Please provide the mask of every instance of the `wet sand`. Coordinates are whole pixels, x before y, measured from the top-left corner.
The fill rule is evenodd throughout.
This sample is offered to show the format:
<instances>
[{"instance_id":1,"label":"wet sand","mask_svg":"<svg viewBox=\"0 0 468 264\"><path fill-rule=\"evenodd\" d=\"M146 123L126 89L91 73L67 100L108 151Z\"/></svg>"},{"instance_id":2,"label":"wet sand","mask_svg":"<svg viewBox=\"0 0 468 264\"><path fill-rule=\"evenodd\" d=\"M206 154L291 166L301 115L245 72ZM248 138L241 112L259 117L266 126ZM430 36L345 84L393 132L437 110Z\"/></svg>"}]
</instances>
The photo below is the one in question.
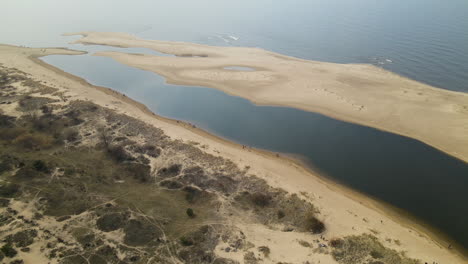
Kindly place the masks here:
<instances>
[{"instance_id":1,"label":"wet sand","mask_svg":"<svg viewBox=\"0 0 468 264\"><path fill-rule=\"evenodd\" d=\"M377 235L386 246L399 250L406 250L408 256L421 259L425 261L436 261L440 263L466 263L464 258L454 250L447 250L447 243L430 232L424 232L422 227L410 221L391 211L385 206L348 189L333 183L304 168L292 160L268 152L251 149L245 149L241 146L216 137L185 123L159 117L150 111L143 105L127 97L108 88L93 86L82 79L62 71L37 59L38 57L55 54L82 54L82 52L60 49L31 49L0 45L0 62L5 66L16 68L29 74L38 81L46 83L63 91L77 100L88 100L100 105L139 119L156 127L163 129L165 133L175 139L198 142L200 146L206 146L203 151L230 159L240 167L249 166L252 173L264 179L272 186L282 188L290 192L308 196L318 207L330 227L325 236L329 237L342 236L367 232L371 229L379 231ZM287 251L289 242L272 241L287 254L295 254ZM386 242L386 238L399 239L401 246ZM257 234L260 238L268 235L269 230L263 230Z\"/></svg>"},{"instance_id":2,"label":"wet sand","mask_svg":"<svg viewBox=\"0 0 468 264\"><path fill-rule=\"evenodd\" d=\"M402 77L372 65L358 64L341 64L311 61L290 57L256 48L218 47L189 43L149 40L145 40L123 33L80 32L72 35L84 35L74 43L105 45L120 47L140 47L152 49L164 53L177 55L173 57L163 57L144 54L130 54L118 52L99 52L94 55L111 57L121 63L145 70L152 71L165 77L168 83L183 85L210 87L221 90L229 94L245 98L257 104L293 107L308 111L321 113L334 118L372 127L410 137L421 141L460 159L468 161L468 94L440 89ZM224 69L232 66L252 68L256 71L235 71Z\"/></svg>"}]
</instances>

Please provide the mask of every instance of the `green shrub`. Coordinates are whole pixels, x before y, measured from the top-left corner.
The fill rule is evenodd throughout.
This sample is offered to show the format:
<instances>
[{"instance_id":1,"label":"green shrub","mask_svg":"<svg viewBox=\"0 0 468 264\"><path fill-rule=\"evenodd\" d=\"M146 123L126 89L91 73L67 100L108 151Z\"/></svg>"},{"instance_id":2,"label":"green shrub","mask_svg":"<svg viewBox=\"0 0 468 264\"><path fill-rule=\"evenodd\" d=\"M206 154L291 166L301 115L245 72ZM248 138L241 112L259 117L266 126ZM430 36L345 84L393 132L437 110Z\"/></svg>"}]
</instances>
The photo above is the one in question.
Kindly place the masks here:
<instances>
[{"instance_id":1,"label":"green shrub","mask_svg":"<svg viewBox=\"0 0 468 264\"><path fill-rule=\"evenodd\" d=\"M12 170L13 168L12 164L8 162L4 161L0 161L0 174L3 174L1 173L6 172Z\"/></svg>"},{"instance_id":2,"label":"green shrub","mask_svg":"<svg viewBox=\"0 0 468 264\"><path fill-rule=\"evenodd\" d=\"M312 247L312 245L308 242L303 240L299 240L298 242L301 246L306 247Z\"/></svg>"},{"instance_id":3,"label":"green shrub","mask_svg":"<svg viewBox=\"0 0 468 264\"><path fill-rule=\"evenodd\" d=\"M34 117L31 119L32 127L37 130L42 131L46 131L50 129L53 123L52 122L48 116L44 116L37 118L38 117Z\"/></svg>"},{"instance_id":4,"label":"green shrub","mask_svg":"<svg viewBox=\"0 0 468 264\"><path fill-rule=\"evenodd\" d=\"M342 239L336 238L335 239L331 239L330 244L330 246L334 248L338 248L343 246L344 242Z\"/></svg>"},{"instance_id":5,"label":"green shrub","mask_svg":"<svg viewBox=\"0 0 468 264\"><path fill-rule=\"evenodd\" d=\"M159 172L157 173L159 177L167 178L172 177L179 175L180 172L182 168L182 165L178 164L173 164L167 168L163 168L157 171Z\"/></svg>"},{"instance_id":6,"label":"green shrub","mask_svg":"<svg viewBox=\"0 0 468 264\"><path fill-rule=\"evenodd\" d=\"M41 172L48 173L49 171L49 169L47 165L44 161L40 160L36 160L35 162L34 160L33 166L35 170L36 168L36 170Z\"/></svg>"},{"instance_id":7,"label":"green shrub","mask_svg":"<svg viewBox=\"0 0 468 264\"><path fill-rule=\"evenodd\" d=\"M190 218L194 218L196 216L192 208L188 208L186 211L186 213Z\"/></svg>"},{"instance_id":8,"label":"green shrub","mask_svg":"<svg viewBox=\"0 0 468 264\"><path fill-rule=\"evenodd\" d=\"M116 230L121 228L124 224L124 217L119 213L110 213L112 214L107 214L97 219L96 224L99 229L105 232L108 232Z\"/></svg>"},{"instance_id":9,"label":"green shrub","mask_svg":"<svg viewBox=\"0 0 468 264\"><path fill-rule=\"evenodd\" d=\"M10 198L15 196L20 190L20 186L17 184L11 183L7 183L9 184L1 185L0 186L0 197L5 197Z\"/></svg>"},{"instance_id":10,"label":"green shrub","mask_svg":"<svg viewBox=\"0 0 468 264\"><path fill-rule=\"evenodd\" d=\"M44 105L41 107L40 108L43 114L51 114L53 110L53 109L47 106L48 105Z\"/></svg>"},{"instance_id":11,"label":"green shrub","mask_svg":"<svg viewBox=\"0 0 468 264\"><path fill-rule=\"evenodd\" d=\"M130 160L132 157L127 153L123 147L119 145L120 146L109 146L108 148L108 152L111 158L112 157L115 161L119 162L122 162L128 160Z\"/></svg>"},{"instance_id":12,"label":"green shrub","mask_svg":"<svg viewBox=\"0 0 468 264\"><path fill-rule=\"evenodd\" d=\"M184 236L180 238L180 241L183 246L192 246L194 243L192 239Z\"/></svg>"},{"instance_id":13,"label":"green shrub","mask_svg":"<svg viewBox=\"0 0 468 264\"><path fill-rule=\"evenodd\" d=\"M278 210L277 215L278 219L283 219L281 218L285 217L285 212L282 210Z\"/></svg>"},{"instance_id":14,"label":"green shrub","mask_svg":"<svg viewBox=\"0 0 468 264\"><path fill-rule=\"evenodd\" d=\"M265 207L269 205L271 200L271 196L262 193L258 193L258 192L251 195L251 201L256 205L260 207Z\"/></svg>"},{"instance_id":15,"label":"green shrub","mask_svg":"<svg viewBox=\"0 0 468 264\"><path fill-rule=\"evenodd\" d=\"M306 230L311 232L314 234L319 234L325 231L325 227L324 223L317 219L313 214L310 214L306 217L305 222L305 228Z\"/></svg>"},{"instance_id":16,"label":"green shrub","mask_svg":"<svg viewBox=\"0 0 468 264\"><path fill-rule=\"evenodd\" d=\"M12 127L16 118L14 117L1 114L0 115L0 127Z\"/></svg>"},{"instance_id":17,"label":"green shrub","mask_svg":"<svg viewBox=\"0 0 468 264\"><path fill-rule=\"evenodd\" d=\"M372 250L370 253L370 254L373 258L378 259L383 258L383 254L380 252L376 250Z\"/></svg>"},{"instance_id":18,"label":"green shrub","mask_svg":"<svg viewBox=\"0 0 468 264\"><path fill-rule=\"evenodd\" d=\"M264 256L268 258L271 252L270 248L266 246L261 246L257 248L259 249L258 250L264 254Z\"/></svg>"},{"instance_id":19,"label":"green shrub","mask_svg":"<svg viewBox=\"0 0 468 264\"><path fill-rule=\"evenodd\" d=\"M150 172L151 172L151 167L148 165L137 163L129 163L124 165L128 174L128 175L139 181L143 183L149 182L152 180Z\"/></svg>"},{"instance_id":20,"label":"green shrub","mask_svg":"<svg viewBox=\"0 0 468 264\"><path fill-rule=\"evenodd\" d=\"M13 248L11 244L6 244L1 248L0 249L6 257L12 258L16 256L17 255L17 251Z\"/></svg>"}]
</instances>

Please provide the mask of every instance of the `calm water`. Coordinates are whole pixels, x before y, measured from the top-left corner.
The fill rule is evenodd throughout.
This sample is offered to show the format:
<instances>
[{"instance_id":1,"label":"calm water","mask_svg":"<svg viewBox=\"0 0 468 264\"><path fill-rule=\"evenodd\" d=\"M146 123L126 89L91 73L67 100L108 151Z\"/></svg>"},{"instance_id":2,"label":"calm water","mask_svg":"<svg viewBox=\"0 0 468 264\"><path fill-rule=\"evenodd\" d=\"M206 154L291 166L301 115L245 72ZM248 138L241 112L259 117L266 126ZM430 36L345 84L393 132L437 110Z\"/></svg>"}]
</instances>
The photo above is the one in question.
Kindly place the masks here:
<instances>
[{"instance_id":1,"label":"calm water","mask_svg":"<svg viewBox=\"0 0 468 264\"><path fill-rule=\"evenodd\" d=\"M129 32L145 38L196 42L215 45L260 47L300 58L346 63L372 63L408 77L446 89L468 92L468 1L462 0L443 1L439 0L356 0L352 1L332 0L303 0L272 2L267 0L247 1L200 0L196 1L81 1L48 1L8 1L2 4L2 10L7 10L0 18L0 42L28 46L64 46L92 51L112 49L105 47L88 47L66 44L73 39L59 36L64 32L88 30ZM44 60L96 84L114 88L145 104L163 116L189 121L204 129L240 143L271 150L302 155L314 166L329 176L354 188L404 209L447 233L468 248L468 165L414 140L369 128L335 120L320 115L287 108L255 106L243 99L229 96L212 89L165 85L163 80L154 74L123 66L110 59L86 56L50 56ZM147 52L142 49L129 49L128 52Z\"/></svg>"},{"instance_id":2,"label":"calm water","mask_svg":"<svg viewBox=\"0 0 468 264\"><path fill-rule=\"evenodd\" d=\"M143 103L161 115L172 118L189 121L204 129L239 143L280 152L297 154L305 157L310 164L330 177L356 189L408 211L414 215L443 230L464 245L468 245L468 220L466 187L468 186L468 165L437 150L415 140L370 128L336 120L321 115L289 108L257 106L244 99L227 95L215 89L169 85L165 85L162 78L154 74L116 63L111 58L84 56L48 56L43 60L76 75L84 77L93 84L111 87Z\"/></svg>"}]
</instances>

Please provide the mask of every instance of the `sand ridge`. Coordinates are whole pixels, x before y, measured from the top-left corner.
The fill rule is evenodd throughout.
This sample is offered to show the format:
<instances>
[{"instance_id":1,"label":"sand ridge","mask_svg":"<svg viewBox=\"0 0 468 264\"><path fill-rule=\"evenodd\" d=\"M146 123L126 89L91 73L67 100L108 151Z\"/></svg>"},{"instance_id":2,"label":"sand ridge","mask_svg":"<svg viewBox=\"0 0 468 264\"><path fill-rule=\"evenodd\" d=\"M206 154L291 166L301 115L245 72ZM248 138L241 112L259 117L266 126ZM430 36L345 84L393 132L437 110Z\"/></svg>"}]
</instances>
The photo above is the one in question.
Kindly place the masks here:
<instances>
[{"instance_id":1,"label":"sand ridge","mask_svg":"<svg viewBox=\"0 0 468 264\"><path fill-rule=\"evenodd\" d=\"M468 94L440 89L415 81L400 76L372 65L360 64L340 64L305 60L286 56L257 48L231 47L220 47L189 43L141 39L125 33L78 32L69 35L84 35L73 43L104 45L123 47L142 47L177 56L166 57L144 54L131 54L120 52L99 52L94 55L111 57L119 62L130 66L157 73L165 77L168 83L174 84L209 87L221 90L229 94L242 97L261 105L287 106L324 114L334 118L372 127L410 137L424 142L464 161L468 161ZM255 69L254 71L246 71L226 70L226 66L240 66Z\"/></svg>"}]
</instances>

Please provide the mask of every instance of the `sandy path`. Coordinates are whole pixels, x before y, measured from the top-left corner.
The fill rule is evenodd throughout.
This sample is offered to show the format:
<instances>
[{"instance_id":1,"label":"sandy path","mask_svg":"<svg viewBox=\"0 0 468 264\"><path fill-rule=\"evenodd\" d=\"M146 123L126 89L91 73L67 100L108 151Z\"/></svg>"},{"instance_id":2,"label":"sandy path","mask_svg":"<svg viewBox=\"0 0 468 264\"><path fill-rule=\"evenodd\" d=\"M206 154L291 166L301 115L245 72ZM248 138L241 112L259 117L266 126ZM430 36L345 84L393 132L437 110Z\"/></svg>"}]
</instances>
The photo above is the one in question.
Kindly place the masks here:
<instances>
[{"instance_id":1,"label":"sandy path","mask_svg":"<svg viewBox=\"0 0 468 264\"><path fill-rule=\"evenodd\" d=\"M145 40L123 33L80 32L84 37L74 43L105 45L123 47L142 47L177 56L167 57L116 52L99 52L95 55L110 57L124 64L157 73L165 77L168 83L216 88L232 95L243 97L257 104L268 105L287 106L320 113L339 119L372 127L415 138L463 160L468 161L468 94L440 89L405 78L371 65L359 64L340 64L303 60L255 48L227 47L219 47L187 43L150 40ZM241 66L256 69L255 71L236 71L223 69L227 66Z\"/></svg>"},{"instance_id":2,"label":"sandy path","mask_svg":"<svg viewBox=\"0 0 468 264\"><path fill-rule=\"evenodd\" d=\"M175 139L198 142L207 146L204 151L230 159L240 167L249 166L251 173L266 180L272 186L279 187L311 200L321 210L321 216L327 224L328 229L324 236L329 238L354 234L369 233L370 229L378 231L377 235L384 245L395 249L407 251L408 256L420 259L431 263L435 261L439 263L467 263L456 251L447 249L447 244L429 232L425 232L422 227L389 211L382 205L340 186L319 177L291 160L276 156L270 153L250 149L246 150L239 145L218 138L198 129L193 128L188 124L159 117L148 110L145 106L134 101L125 96L107 88L94 86L77 77L64 72L37 59L40 56L55 54L80 54L80 52L61 49L31 49L0 45L0 63L6 66L16 68L29 74L35 79L63 91L74 99L87 100L139 119L156 127L163 129L166 134ZM303 254L302 251L290 251L290 244L302 238L300 233L297 237L284 236L277 232L271 230L251 228L248 235L259 243L272 244L275 249L275 256L284 257L285 261L296 258L295 254ZM401 245L386 241L387 238L400 240ZM327 263L333 263L329 257L323 257L328 259ZM276 239L272 243L269 239Z\"/></svg>"}]
</instances>

